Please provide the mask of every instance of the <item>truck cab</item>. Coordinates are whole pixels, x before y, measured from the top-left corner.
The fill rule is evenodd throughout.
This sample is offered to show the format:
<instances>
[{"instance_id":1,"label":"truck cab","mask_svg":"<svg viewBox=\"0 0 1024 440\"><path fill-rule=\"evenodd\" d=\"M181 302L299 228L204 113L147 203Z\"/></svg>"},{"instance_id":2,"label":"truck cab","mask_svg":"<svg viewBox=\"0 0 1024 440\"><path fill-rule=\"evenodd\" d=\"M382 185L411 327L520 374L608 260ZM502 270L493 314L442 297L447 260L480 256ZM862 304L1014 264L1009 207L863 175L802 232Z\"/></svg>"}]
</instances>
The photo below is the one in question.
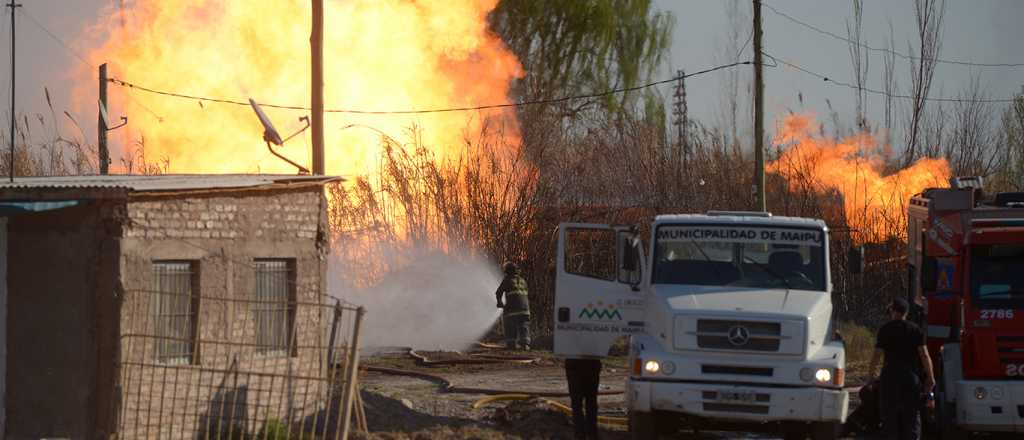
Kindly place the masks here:
<instances>
[{"instance_id":1,"label":"truck cab","mask_svg":"<svg viewBox=\"0 0 1024 440\"><path fill-rule=\"evenodd\" d=\"M560 226L555 303L555 354L566 357L604 357L616 339L628 336L631 371L625 389L632 430L637 438L647 438L688 425L726 429L787 431L819 438L835 438L848 410L848 394L843 389L845 361L844 344L833 335L828 229L822 220L773 216L767 213L713 212L703 215L660 215L652 223L647 247L635 229L605 225L565 224Z\"/></svg>"},{"instance_id":2,"label":"truck cab","mask_svg":"<svg viewBox=\"0 0 1024 440\"><path fill-rule=\"evenodd\" d=\"M936 364L938 387L938 433L944 437L961 438L971 431L983 431L1024 433L1024 193L1003 193L989 199L984 196L981 177L953 178L949 188L928 189L911 200L909 205L908 262L911 300L918 304L922 313L919 321L927 330L929 351Z\"/></svg>"}]
</instances>

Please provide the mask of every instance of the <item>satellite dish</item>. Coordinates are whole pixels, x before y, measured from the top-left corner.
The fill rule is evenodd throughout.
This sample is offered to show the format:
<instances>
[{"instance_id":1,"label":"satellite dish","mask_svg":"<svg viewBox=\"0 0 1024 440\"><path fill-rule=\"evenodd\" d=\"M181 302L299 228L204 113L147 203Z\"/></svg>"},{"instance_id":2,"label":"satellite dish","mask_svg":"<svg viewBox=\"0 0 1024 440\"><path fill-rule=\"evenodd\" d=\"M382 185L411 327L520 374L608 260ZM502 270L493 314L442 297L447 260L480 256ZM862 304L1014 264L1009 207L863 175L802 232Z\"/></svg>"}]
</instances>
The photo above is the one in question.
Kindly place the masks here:
<instances>
[{"instance_id":1,"label":"satellite dish","mask_svg":"<svg viewBox=\"0 0 1024 440\"><path fill-rule=\"evenodd\" d=\"M279 146L283 145L284 141L277 131L267 115L262 110L258 103L256 103L251 97L249 101L264 128L263 139L268 142Z\"/></svg>"},{"instance_id":2,"label":"satellite dish","mask_svg":"<svg viewBox=\"0 0 1024 440\"><path fill-rule=\"evenodd\" d=\"M111 125L106 107L102 101L103 100L98 100L100 116L104 125L104 128L108 131L112 131L123 126L127 124L128 119L125 115L121 117L121 124L114 126Z\"/></svg>"},{"instance_id":3,"label":"satellite dish","mask_svg":"<svg viewBox=\"0 0 1024 440\"><path fill-rule=\"evenodd\" d=\"M263 138L267 145L268 150L275 156L285 161L294 166L299 170L299 174L309 174L309 170L301 165L287 158L280 154L271 147L271 143L278 146L283 146L284 143L302 132L310 126L308 117L301 117L299 121L305 121L306 125L298 131L287 138L283 139L278 132L269 118L262 110L258 103L249 97L250 104L257 115L264 128Z\"/></svg>"},{"instance_id":4,"label":"satellite dish","mask_svg":"<svg viewBox=\"0 0 1024 440\"><path fill-rule=\"evenodd\" d=\"M100 115L104 124L104 127L109 128L111 125L109 119L108 113L106 107L102 101L103 100L98 100L99 108Z\"/></svg>"}]
</instances>

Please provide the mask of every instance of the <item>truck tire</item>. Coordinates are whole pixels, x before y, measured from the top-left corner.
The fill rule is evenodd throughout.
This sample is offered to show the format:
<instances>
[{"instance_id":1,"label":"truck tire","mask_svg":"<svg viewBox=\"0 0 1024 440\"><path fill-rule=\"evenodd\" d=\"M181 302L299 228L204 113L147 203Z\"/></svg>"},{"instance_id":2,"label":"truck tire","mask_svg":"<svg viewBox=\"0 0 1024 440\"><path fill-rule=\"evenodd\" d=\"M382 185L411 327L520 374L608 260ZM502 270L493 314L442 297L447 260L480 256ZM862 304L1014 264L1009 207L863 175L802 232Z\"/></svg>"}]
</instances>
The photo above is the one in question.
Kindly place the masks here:
<instances>
[{"instance_id":1,"label":"truck tire","mask_svg":"<svg viewBox=\"0 0 1024 440\"><path fill-rule=\"evenodd\" d=\"M659 434L657 420L657 416L651 412L647 412L629 411L629 431L633 440L644 440L657 439Z\"/></svg>"}]
</instances>

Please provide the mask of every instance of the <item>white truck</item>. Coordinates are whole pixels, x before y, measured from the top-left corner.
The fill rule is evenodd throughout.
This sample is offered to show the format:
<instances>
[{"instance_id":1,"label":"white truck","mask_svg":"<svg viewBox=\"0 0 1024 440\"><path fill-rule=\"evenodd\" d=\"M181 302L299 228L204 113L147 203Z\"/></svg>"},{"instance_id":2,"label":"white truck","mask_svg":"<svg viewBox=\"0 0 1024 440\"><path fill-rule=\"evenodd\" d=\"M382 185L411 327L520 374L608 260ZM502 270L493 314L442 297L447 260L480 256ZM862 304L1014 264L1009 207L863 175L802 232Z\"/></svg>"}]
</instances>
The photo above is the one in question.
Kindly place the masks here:
<instances>
[{"instance_id":1,"label":"white truck","mask_svg":"<svg viewBox=\"0 0 1024 440\"><path fill-rule=\"evenodd\" d=\"M710 212L705 215L659 215L652 224L650 246L644 246L635 227L572 223L560 225L556 282L554 352L561 357L604 358L617 340L628 336L630 373L625 388L633 438L648 439L688 426L702 429L769 430L793 438L836 439L848 410L848 394L844 387L845 347L833 331L828 229L822 220L775 216L758 212Z\"/></svg>"}]
</instances>

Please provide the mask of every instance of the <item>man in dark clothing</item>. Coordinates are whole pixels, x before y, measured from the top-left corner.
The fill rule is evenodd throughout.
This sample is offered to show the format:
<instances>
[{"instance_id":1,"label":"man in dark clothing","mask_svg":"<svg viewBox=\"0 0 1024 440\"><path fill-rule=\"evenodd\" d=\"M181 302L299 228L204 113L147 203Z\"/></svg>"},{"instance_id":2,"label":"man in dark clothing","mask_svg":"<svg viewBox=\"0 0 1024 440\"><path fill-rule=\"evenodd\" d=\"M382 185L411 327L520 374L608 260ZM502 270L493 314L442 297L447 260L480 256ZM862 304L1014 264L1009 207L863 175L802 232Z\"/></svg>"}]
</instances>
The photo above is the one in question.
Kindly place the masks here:
<instances>
[{"instance_id":1,"label":"man in dark clothing","mask_svg":"<svg viewBox=\"0 0 1024 440\"><path fill-rule=\"evenodd\" d=\"M565 369L571 401L572 414L575 436L576 440L596 440L598 436L597 420L598 416L597 409L598 405L597 401L600 376L602 365L601 361L597 359L567 358L565 362Z\"/></svg>"},{"instance_id":2,"label":"man in dark clothing","mask_svg":"<svg viewBox=\"0 0 1024 440\"><path fill-rule=\"evenodd\" d=\"M521 348L525 350L530 350L529 320L530 316L527 282L520 276L518 267L513 262L505 262L503 265L504 277L496 292L497 307L503 309L503 320L506 345L507 349L514 349Z\"/></svg>"},{"instance_id":3,"label":"man in dark clothing","mask_svg":"<svg viewBox=\"0 0 1024 440\"><path fill-rule=\"evenodd\" d=\"M921 423L920 414L923 401L923 394L931 392L935 384L932 365L926 346L926 336L916 325L906 320L909 307L908 302L901 298L895 298L888 309L892 320L882 326L877 335L876 349L872 357L868 373L873 377L880 357L884 352L884 363L880 377L880 409L884 433L889 439L916 440L921 436Z\"/></svg>"}]
</instances>

